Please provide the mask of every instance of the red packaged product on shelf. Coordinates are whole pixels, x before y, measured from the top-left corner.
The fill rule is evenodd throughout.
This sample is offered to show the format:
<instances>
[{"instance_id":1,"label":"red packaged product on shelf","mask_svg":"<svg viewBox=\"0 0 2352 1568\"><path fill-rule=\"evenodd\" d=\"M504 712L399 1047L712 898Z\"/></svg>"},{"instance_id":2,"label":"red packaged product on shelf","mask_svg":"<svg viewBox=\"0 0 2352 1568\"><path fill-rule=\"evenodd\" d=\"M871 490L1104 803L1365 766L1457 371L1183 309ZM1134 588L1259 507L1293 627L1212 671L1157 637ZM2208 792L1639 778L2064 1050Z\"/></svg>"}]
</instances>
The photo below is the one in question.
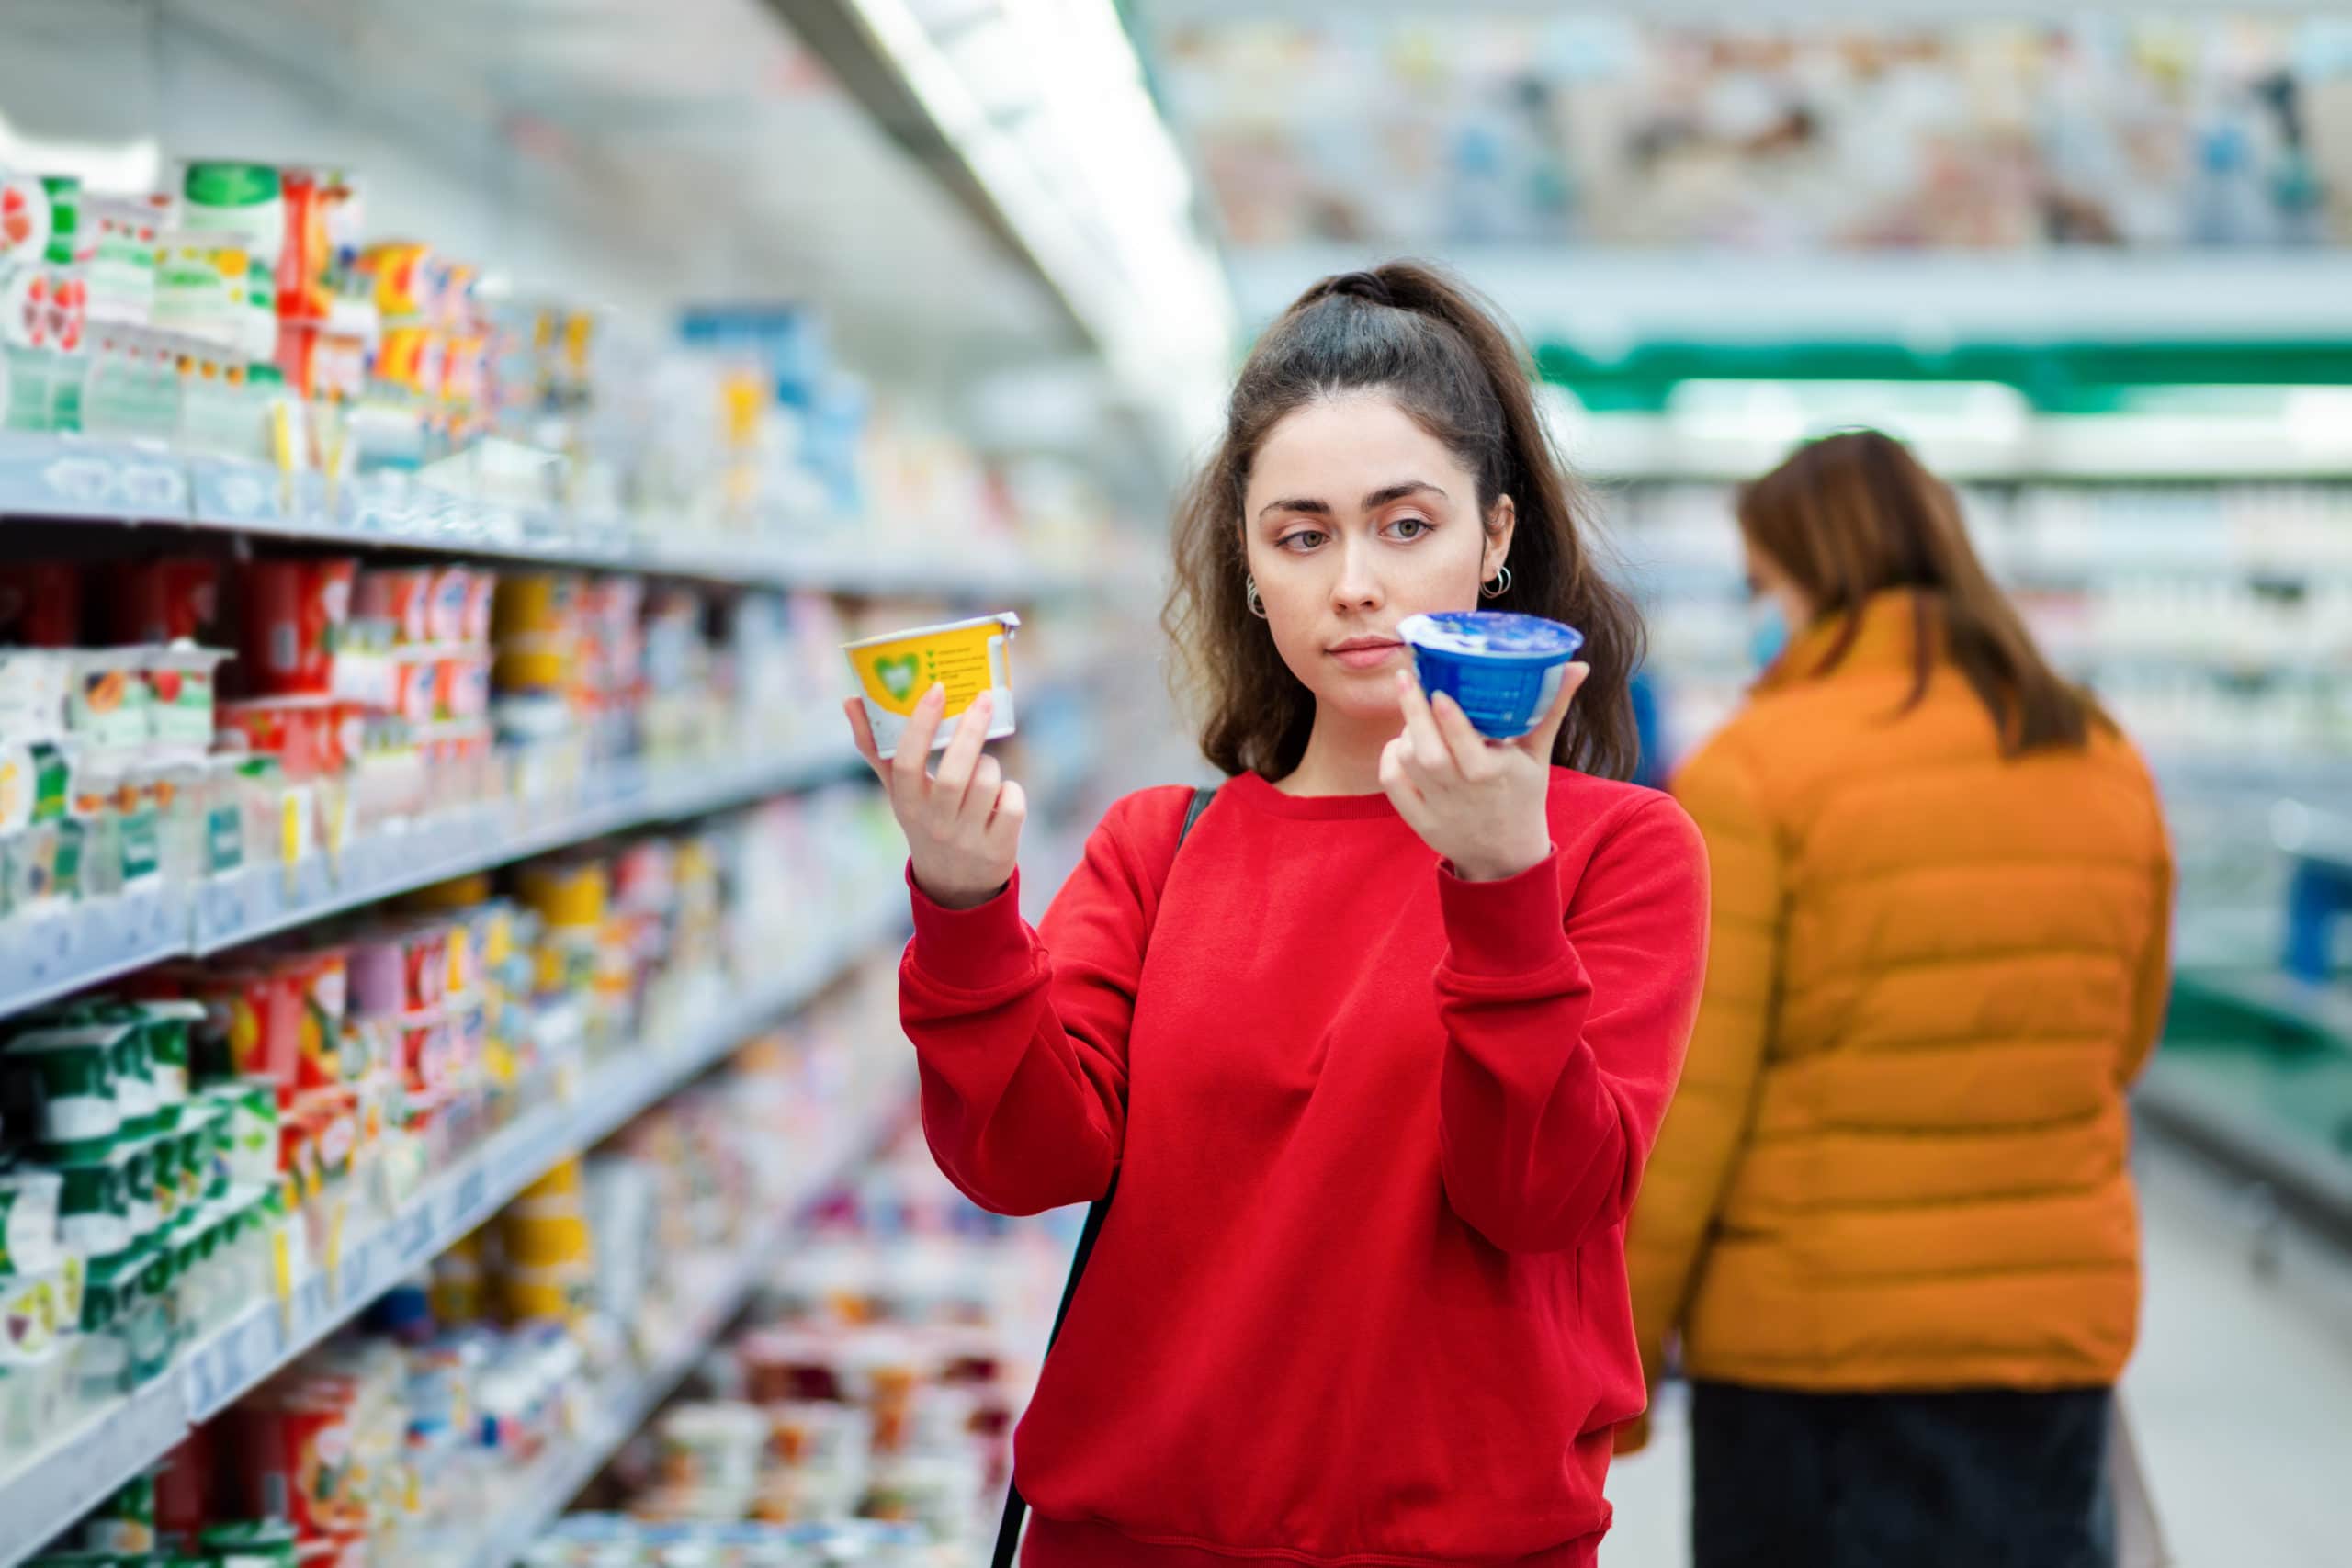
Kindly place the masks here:
<instances>
[{"instance_id":1,"label":"red packaged product on shelf","mask_svg":"<svg viewBox=\"0 0 2352 1568\"><path fill-rule=\"evenodd\" d=\"M497 579L495 571L471 568L459 627L459 638L471 647L486 647L490 641Z\"/></svg>"},{"instance_id":2,"label":"red packaged product on shelf","mask_svg":"<svg viewBox=\"0 0 2352 1568\"><path fill-rule=\"evenodd\" d=\"M435 643L453 644L463 641L472 574L471 569L459 565L447 565L434 570L429 596L427 620L429 638Z\"/></svg>"},{"instance_id":3,"label":"red packaged product on shelf","mask_svg":"<svg viewBox=\"0 0 2352 1568\"><path fill-rule=\"evenodd\" d=\"M185 995L205 1006L206 1017L190 1043L195 1063L206 1076L260 1077L276 1083L280 1108L291 1105L299 1072L302 998L291 976L270 967L200 968L176 965L156 972L158 984L177 987L171 994Z\"/></svg>"},{"instance_id":4,"label":"red packaged product on shelf","mask_svg":"<svg viewBox=\"0 0 2352 1568\"><path fill-rule=\"evenodd\" d=\"M280 324L277 365L288 382L301 397L345 403L356 400L365 391L368 350L365 339L318 322L290 321Z\"/></svg>"},{"instance_id":5,"label":"red packaged product on shelf","mask_svg":"<svg viewBox=\"0 0 2352 1568\"><path fill-rule=\"evenodd\" d=\"M449 964L449 933L447 926L438 922L418 924L404 933L401 940L401 962L408 1010L415 1011L438 1008L447 997Z\"/></svg>"},{"instance_id":6,"label":"red packaged product on shelf","mask_svg":"<svg viewBox=\"0 0 2352 1568\"><path fill-rule=\"evenodd\" d=\"M392 710L413 725L424 726L435 721L437 699L435 674L438 662L426 657L404 656L395 660Z\"/></svg>"},{"instance_id":7,"label":"red packaged product on shelf","mask_svg":"<svg viewBox=\"0 0 2352 1568\"><path fill-rule=\"evenodd\" d=\"M124 644L159 644L179 639L201 639L219 614L220 562L203 556L172 557L128 565L119 570L109 602L115 639Z\"/></svg>"},{"instance_id":8,"label":"red packaged product on shelf","mask_svg":"<svg viewBox=\"0 0 2352 1568\"><path fill-rule=\"evenodd\" d=\"M401 1054L404 1079L411 1088L428 1093L435 1093L449 1085L456 1064L455 1037L447 1020L435 1016L429 1021L405 1024L401 1027Z\"/></svg>"},{"instance_id":9,"label":"red packaged product on shelf","mask_svg":"<svg viewBox=\"0 0 2352 1568\"><path fill-rule=\"evenodd\" d=\"M83 581L79 564L61 561L21 561L0 564L0 640L39 649L84 647L82 632Z\"/></svg>"},{"instance_id":10,"label":"red packaged product on shelf","mask_svg":"<svg viewBox=\"0 0 2352 1568\"><path fill-rule=\"evenodd\" d=\"M334 257L329 231L330 182L312 170L288 168L281 172L280 180L285 222L285 236L276 276L276 312L282 321L313 321L325 318L332 304L326 276Z\"/></svg>"},{"instance_id":11,"label":"red packaged product on shelf","mask_svg":"<svg viewBox=\"0 0 2352 1568\"><path fill-rule=\"evenodd\" d=\"M266 559L248 563L244 575L245 677L256 691L270 694L324 694L332 690L334 631L348 619L357 563L350 558Z\"/></svg>"},{"instance_id":12,"label":"red packaged product on shelf","mask_svg":"<svg viewBox=\"0 0 2352 1568\"><path fill-rule=\"evenodd\" d=\"M357 1390L348 1380L305 1378L296 1382L269 1385L236 1407L232 1416L239 1437L236 1447L247 1488L247 1506L259 1517L287 1519L303 1542L324 1540L339 1530L364 1527L364 1498L359 1495L350 1418Z\"/></svg>"},{"instance_id":13,"label":"red packaged product on shelf","mask_svg":"<svg viewBox=\"0 0 2352 1568\"><path fill-rule=\"evenodd\" d=\"M220 733L239 736L252 753L277 758L288 782L302 783L340 771L345 744L340 729L345 705L314 697L266 697L218 704L215 721Z\"/></svg>"},{"instance_id":14,"label":"red packaged product on shelf","mask_svg":"<svg viewBox=\"0 0 2352 1568\"><path fill-rule=\"evenodd\" d=\"M355 593L355 614L364 617L387 620L394 623L400 642L421 643L430 639L429 608L435 574L429 568L369 568L359 575Z\"/></svg>"},{"instance_id":15,"label":"red packaged product on shelf","mask_svg":"<svg viewBox=\"0 0 2352 1568\"><path fill-rule=\"evenodd\" d=\"M347 956L343 949L324 949L290 954L282 961L282 968L300 1000L297 1086L300 1090L342 1085L348 1077L344 1053L344 1029L347 1013L348 982Z\"/></svg>"},{"instance_id":16,"label":"red packaged product on shelf","mask_svg":"<svg viewBox=\"0 0 2352 1568\"><path fill-rule=\"evenodd\" d=\"M478 654L436 660L434 666L434 717L450 721L481 718L488 714L491 691L491 667L489 658Z\"/></svg>"}]
</instances>

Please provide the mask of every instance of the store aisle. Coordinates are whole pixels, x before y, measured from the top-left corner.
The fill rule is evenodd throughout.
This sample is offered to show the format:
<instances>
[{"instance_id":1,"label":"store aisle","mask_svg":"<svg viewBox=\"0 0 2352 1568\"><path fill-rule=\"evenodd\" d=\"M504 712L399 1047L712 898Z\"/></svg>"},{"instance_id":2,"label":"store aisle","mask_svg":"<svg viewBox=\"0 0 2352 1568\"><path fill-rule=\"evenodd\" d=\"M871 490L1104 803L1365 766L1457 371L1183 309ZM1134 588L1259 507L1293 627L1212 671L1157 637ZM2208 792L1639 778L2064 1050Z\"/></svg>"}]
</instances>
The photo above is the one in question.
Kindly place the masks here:
<instances>
[{"instance_id":1,"label":"store aisle","mask_svg":"<svg viewBox=\"0 0 2352 1568\"><path fill-rule=\"evenodd\" d=\"M2253 1238L2233 1199L2172 1157L2144 1161L2142 1175L2148 1283L2142 1345L2125 1382L2125 1395L2177 1568L2328 1568L2341 1563L2347 1506L2342 1489L2352 1453L2352 1261L2290 1235L2279 1238L2279 1269L2273 1280L2257 1279L2252 1266ZM1648 1450L1612 1468L1609 1488L1617 1520L1602 1553L1603 1568L1680 1568L1687 1563L1687 1431L1681 1389L1668 1391Z\"/></svg>"}]
</instances>

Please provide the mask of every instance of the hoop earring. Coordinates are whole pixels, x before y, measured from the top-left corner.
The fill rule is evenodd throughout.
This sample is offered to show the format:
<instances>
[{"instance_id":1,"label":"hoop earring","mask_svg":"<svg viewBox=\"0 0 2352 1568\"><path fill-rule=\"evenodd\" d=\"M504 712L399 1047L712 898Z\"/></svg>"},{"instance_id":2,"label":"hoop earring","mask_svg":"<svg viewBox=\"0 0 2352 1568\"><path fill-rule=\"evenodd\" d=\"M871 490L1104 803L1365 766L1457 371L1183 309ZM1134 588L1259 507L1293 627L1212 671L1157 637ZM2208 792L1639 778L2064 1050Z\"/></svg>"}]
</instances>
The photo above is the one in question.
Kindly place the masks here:
<instances>
[{"instance_id":1,"label":"hoop earring","mask_svg":"<svg viewBox=\"0 0 2352 1568\"><path fill-rule=\"evenodd\" d=\"M1491 600L1499 598L1509 591L1512 580L1510 568L1506 565L1498 569L1495 581L1481 586L1480 591L1481 597Z\"/></svg>"},{"instance_id":2,"label":"hoop earring","mask_svg":"<svg viewBox=\"0 0 2352 1568\"><path fill-rule=\"evenodd\" d=\"M1246 579L1245 598L1250 612L1260 619L1267 618L1267 614L1253 576Z\"/></svg>"}]
</instances>

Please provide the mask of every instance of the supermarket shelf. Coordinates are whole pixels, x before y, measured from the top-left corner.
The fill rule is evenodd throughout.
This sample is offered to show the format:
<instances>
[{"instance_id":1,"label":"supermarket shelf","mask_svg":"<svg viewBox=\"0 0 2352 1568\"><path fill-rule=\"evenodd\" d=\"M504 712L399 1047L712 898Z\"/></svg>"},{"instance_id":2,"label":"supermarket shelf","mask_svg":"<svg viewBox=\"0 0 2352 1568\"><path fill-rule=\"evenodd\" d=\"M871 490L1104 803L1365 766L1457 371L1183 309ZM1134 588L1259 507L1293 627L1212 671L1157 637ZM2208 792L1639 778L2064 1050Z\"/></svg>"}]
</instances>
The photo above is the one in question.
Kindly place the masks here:
<instances>
[{"instance_id":1,"label":"supermarket shelf","mask_svg":"<svg viewBox=\"0 0 2352 1568\"><path fill-rule=\"evenodd\" d=\"M2282 1134L2280 1127L2255 1111L2219 1097L2193 1066L2172 1060L2160 1051L2134 1089L2132 1102L2139 1119L2236 1179L2267 1186L2282 1205L2319 1230L2352 1247L2352 1160L2332 1156L2323 1145Z\"/></svg>"},{"instance_id":2,"label":"supermarket shelf","mask_svg":"<svg viewBox=\"0 0 2352 1568\"><path fill-rule=\"evenodd\" d=\"M2352 987L2317 985L2275 969L2246 970L2198 968L2180 974L2176 982L2179 987L2230 1004L2280 1026L2327 1037L2352 1048Z\"/></svg>"},{"instance_id":3,"label":"supermarket shelf","mask_svg":"<svg viewBox=\"0 0 2352 1568\"><path fill-rule=\"evenodd\" d=\"M854 775L862 763L846 745L836 744L719 769L630 765L611 769L568 807L551 810L545 802L519 801L446 813L409 830L370 836L347 845L339 858L318 855L298 865L290 879L280 865L257 866L214 880L190 893L174 889L130 892L0 923L0 1013L21 1011L172 958L208 954L438 882L618 831L707 814Z\"/></svg>"},{"instance_id":4,"label":"supermarket shelf","mask_svg":"<svg viewBox=\"0 0 2352 1568\"><path fill-rule=\"evenodd\" d=\"M901 1092L878 1096L876 1104L835 1131L809 1158L796 1183L785 1220L731 1250L709 1282L701 1288L686 1325L645 1369L601 1399L582 1430L551 1449L514 1481L501 1516L462 1561L469 1568L509 1568L683 1382L775 1265L778 1255L797 1233L803 1213L852 1164L879 1145L907 1112L907 1095Z\"/></svg>"},{"instance_id":5,"label":"supermarket shelf","mask_svg":"<svg viewBox=\"0 0 2352 1568\"><path fill-rule=\"evenodd\" d=\"M134 891L0 923L0 1010L20 1011L185 953L190 949L191 909L184 890Z\"/></svg>"},{"instance_id":6,"label":"supermarket shelf","mask_svg":"<svg viewBox=\"0 0 2352 1568\"><path fill-rule=\"evenodd\" d=\"M56 1444L0 1482L0 1568L14 1568L136 1472L163 1456L195 1424L220 1411L356 1314L385 1290L472 1230L561 1157L592 1145L730 1053L759 1027L810 1000L844 970L904 926L903 899L895 895L843 927L839 939L808 951L700 1028L650 1039L598 1071L565 1100L535 1108L433 1179L401 1213L306 1275L286 1302L259 1303L185 1351L172 1371L115 1407L94 1413Z\"/></svg>"},{"instance_id":7,"label":"supermarket shelf","mask_svg":"<svg viewBox=\"0 0 2352 1568\"><path fill-rule=\"evenodd\" d=\"M866 529L812 519L799 532L838 537L785 542L748 540L695 526L584 519L552 511L463 499L398 476L355 483L332 493L316 476L285 476L266 465L224 458L188 458L130 445L62 436L0 433L0 516L98 526L160 525L352 549L414 550L532 564L634 571L755 587L817 589L844 594L1032 601L1086 591L1094 575L1002 553L975 558L934 551L898 559L878 558Z\"/></svg>"},{"instance_id":8,"label":"supermarket shelf","mask_svg":"<svg viewBox=\"0 0 2352 1568\"><path fill-rule=\"evenodd\" d=\"M288 878L282 866L261 866L213 881L197 894L191 946L201 956L424 886L630 829L703 815L854 775L862 763L846 743L830 743L775 758L722 767L621 765L606 771L568 809L521 800L450 812L408 831L374 835L346 846L338 859L315 855Z\"/></svg>"}]
</instances>

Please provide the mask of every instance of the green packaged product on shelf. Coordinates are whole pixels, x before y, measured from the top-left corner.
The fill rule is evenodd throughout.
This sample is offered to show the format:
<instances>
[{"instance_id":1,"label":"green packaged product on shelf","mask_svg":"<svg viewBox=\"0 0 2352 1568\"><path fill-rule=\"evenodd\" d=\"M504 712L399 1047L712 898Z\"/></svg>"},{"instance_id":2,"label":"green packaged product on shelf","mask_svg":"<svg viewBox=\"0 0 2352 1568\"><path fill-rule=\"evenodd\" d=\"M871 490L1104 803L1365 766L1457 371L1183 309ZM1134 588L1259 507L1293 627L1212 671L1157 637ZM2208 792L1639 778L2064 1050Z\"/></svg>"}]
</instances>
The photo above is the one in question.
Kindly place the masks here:
<instances>
[{"instance_id":1,"label":"green packaged product on shelf","mask_svg":"<svg viewBox=\"0 0 2352 1568\"><path fill-rule=\"evenodd\" d=\"M61 1179L59 1223L61 1240L65 1247L93 1256L114 1254L130 1246L132 1239L126 1164L117 1159L110 1140L103 1147L85 1149L51 1166Z\"/></svg>"},{"instance_id":2,"label":"green packaged product on shelf","mask_svg":"<svg viewBox=\"0 0 2352 1568\"><path fill-rule=\"evenodd\" d=\"M104 1009L102 1021L122 1027L125 1032L116 1044L114 1092L124 1132L134 1134L153 1133L158 1125L159 1100L154 1077L150 1032L140 1009L111 1003Z\"/></svg>"},{"instance_id":3,"label":"green packaged product on shelf","mask_svg":"<svg viewBox=\"0 0 2352 1568\"><path fill-rule=\"evenodd\" d=\"M69 733L97 752L131 752L144 746L151 737L153 692L142 671L146 650L133 648L79 649L74 655L66 713Z\"/></svg>"},{"instance_id":4,"label":"green packaged product on shelf","mask_svg":"<svg viewBox=\"0 0 2352 1568\"><path fill-rule=\"evenodd\" d=\"M198 1002L169 998L134 1003L145 1019L157 1101L162 1106L178 1106L189 1101L191 1087L191 1044L194 1026L205 1018L205 1008Z\"/></svg>"},{"instance_id":5,"label":"green packaged product on shelf","mask_svg":"<svg viewBox=\"0 0 2352 1568\"><path fill-rule=\"evenodd\" d=\"M266 1185L278 1180L280 1136L276 1085L273 1080L252 1077L208 1089L207 1095L226 1112L215 1146L221 1151L232 1182Z\"/></svg>"},{"instance_id":6,"label":"green packaged product on shelf","mask_svg":"<svg viewBox=\"0 0 2352 1568\"><path fill-rule=\"evenodd\" d=\"M158 1201L154 1177L155 1155L153 1139L143 1135L126 1135L117 1143L112 1157L121 1168L129 1224L133 1239L143 1240L154 1236L164 1222Z\"/></svg>"},{"instance_id":7,"label":"green packaged product on shelf","mask_svg":"<svg viewBox=\"0 0 2352 1568\"><path fill-rule=\"evenodd\" d=\"M254 1520L220 1523L202 1529L197 1543L208 1558L220 1568L291 1568L298 1559L298 1542L290 1524L277 1520Z\"/></svg>"},{"instance_id":8,"label":"green packaged product on shelf","mask_svg":"<svg viewBox=\"0 0 2352 1568\"><path fill-rule=\"evenodd\" d=\"M171 1336L167 1306L148 1287L153 1249L141 1246L91 1259L79 1322L83 1343L77 1358L76 1377L84 1400L94 1401L129 1394L169 1360Z\"/></svg>"},{"instance_id":9,"label":"green packaged product on shelf","mask_svg":"<svg viewBox=\"0 0 2352 1568\"><path fill-rule=\"evenodd\" d=\"M36 1273L56 1265L60 1250L62 1178L51 1170L20 1169L0 1172L0 1275Z\"/></svg>"},{"instance_id":10,"label":"green packaged product on shelf","mask_svg":"<svg viewBox=\"0 0 2352 1568\"><path fill-rule=\"evenodd\" d=\"M160 1224L169 1226L181 1216L186 1197L182 1176L182 1142L175 1133L153 1136L149 1144L150 1180Z\"/></svg>"},{"instance_id":11,"label":"green packaged product on shelf","mask_svg":"<svg viewBox=\"0 0 2352 1568\"><path fill-rule=\"evenodd\" d=\"M151 1472L134 1478L92 1512L84 1528L84 1547L92 1552L148 1553L157 1549L155 1479Z\"/></svg>"},{"instance_id":12,"label":"green packaged product on shelf","mask_svg":"<svg viewBox=\"0 0 2352 1568\"><path fill-rule=\"evenodd\" d=\"M120 1132L151 1133L158 1129L162 1097L156 1080L154 1055L157 1030L144 1005L101 998L62 1003L35 1015L42 1023L63 1027L118 1027L125 1032L114 1047L112 1092L120 1114Z\"/></svg>"},{"instance_id":13,"label":"green packaged product on shelf","mask_svg":"<svg viewBox=\"0 0 2352 1568\"><path fill-rule=\"evenodd\" d=\"M216 1151L217 1129L223 1112L209 1103L191 1102L178 1110L178 1124L172 1135L178 1146L178 1165L183 1203L194 1205L225 1196L229 1184L225 1163Z\"/></svg>"},{"instance_id":14,"label":"green packaged product on shelf","mask_svg":"<svg viewBox=\"0 0 2352 1568\"><path fill-rule=\"evenodd\" d=\"M67 1155L111 1138L122 1128L122 1111L117 1097L115 1076L125 1037L135 1032L124 1024L92 1023L32 1029L14 1037L0 1053L0 1095L9 1124L25 1128L44 1149Z\"/></svg>"},{"instance_id":15,"label":"green packaged product on shelf","mask_svg":"<svg viewBox=\"0 0 2352 1568\"><path fill-rule=\"evenodd\" d=\"M86 1271L79 1255L68 1252L48 1269L0 1277L0 1364L22 1367L46 1364L54 1355L66 1337L75 1331L86 1297Z\"/></svg>"},{"instance_id":16,"label":"green packaged product on shelf","mask_svg":"<svg viewBox=\"0 0 2352 1568\"><path fill-rule=\"evenodd\" d=\"M0 744L0 833L19 832L38 823L59 821L66 815L73 773L64 753L57 745L46 742Z\"/></svg>"}]
</instances>

